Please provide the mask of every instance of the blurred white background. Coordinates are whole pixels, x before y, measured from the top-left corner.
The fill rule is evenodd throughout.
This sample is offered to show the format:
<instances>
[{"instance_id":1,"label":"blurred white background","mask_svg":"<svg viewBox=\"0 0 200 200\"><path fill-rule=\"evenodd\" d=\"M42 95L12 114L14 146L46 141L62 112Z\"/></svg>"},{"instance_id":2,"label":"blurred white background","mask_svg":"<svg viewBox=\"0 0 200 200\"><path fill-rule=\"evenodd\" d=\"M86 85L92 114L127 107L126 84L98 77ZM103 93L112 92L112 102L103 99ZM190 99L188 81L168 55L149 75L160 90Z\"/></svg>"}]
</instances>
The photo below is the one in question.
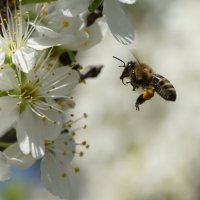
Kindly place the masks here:
<instances>
[{"instance_id":1,"label":"blurred white background","mask_svg":"<svg viewBox=\"0 0 200 200\"><path fill-rule=\"evenodd\" d=\"M82 85L77 92L77 109L87 112L89 116L88 121L87 137L91 146L82 163L82 172L84 179L80 186L82 190L79 199L84 200L141 200L178 200L200 200L200 163L199 159L200 151L200 94L199 90L200 80L200 0L150 0L138 0L132 9L127 10L135 28L136 38L132 47L125 47L119 44L108 34L103 43L79 56L82 64L97 64L106 63L98 79L88 80L86 85ZM169 79L177 90L177 102L167 102L157 95L151 100L142 105L139 112L135 110L134 105L136 98L140 95L140 91L133 92L131 86L124 87L119 78L123 69L116 67L122 64L111 57L114 55L127 62L133 58L130 49L135 51L141 61L153 67L156 72Z\"/></svg>"},{"instance_id":2,"label":"blurred white background","mask_svg":"<svg viewBox=\"0 0 200 200\"><path fill-rule=\"evenodd\" d=\"M79 60L83 65L104 64L102 72L98 78L88 80L86 84L81 84L76 90L75 97L77 114L81 115L85 111L88 115L87 122L88 128L79 135L92 145L83 158L76 160L82 171L78 175L75 191L77 200L194 200L200 200L200 80L200 0L139 0L130 8L125 7L135 29L135 43L130 47L122 46L114 40L109 32L103 42L99 45L79 54ZM151 66L159 74L169 79L176 89L177 93L177 102L168 102L157 95L151 100L144 103L139 112L135 110L134 104L141 91L133 92L131 86L124 86L119 79L123 69L118 67L121 63L111 57L118 57L126 62L134 58L131 52L134 48L139 60ZM33 189L32 200L57 199L51 196L39 186Z\"/></svg>"}]
</instances>

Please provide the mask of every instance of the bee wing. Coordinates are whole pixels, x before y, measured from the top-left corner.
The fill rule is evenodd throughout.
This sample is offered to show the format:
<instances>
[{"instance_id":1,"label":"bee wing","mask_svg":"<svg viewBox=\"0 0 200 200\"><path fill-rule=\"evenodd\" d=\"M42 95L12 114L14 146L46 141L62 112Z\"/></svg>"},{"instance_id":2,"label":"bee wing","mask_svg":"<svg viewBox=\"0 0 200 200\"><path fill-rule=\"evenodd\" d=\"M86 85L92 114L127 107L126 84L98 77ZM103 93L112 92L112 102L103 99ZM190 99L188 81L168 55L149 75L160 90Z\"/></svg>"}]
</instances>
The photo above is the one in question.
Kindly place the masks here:
<instances>
[{"instance_id":1,"label":"bee wing","mask_svg":"<svg viewBox=\"0 0 200 200\"><path fill-rule=\"evenodd\" d=\"M133 50L130 49L131 54L133 55L137 63L137 66L134 70L134 72L136 76L137 80L142 80L143 76L143 68L138 58L137 53L136 51L132 49Z\"/></svg>"}]
</instances>

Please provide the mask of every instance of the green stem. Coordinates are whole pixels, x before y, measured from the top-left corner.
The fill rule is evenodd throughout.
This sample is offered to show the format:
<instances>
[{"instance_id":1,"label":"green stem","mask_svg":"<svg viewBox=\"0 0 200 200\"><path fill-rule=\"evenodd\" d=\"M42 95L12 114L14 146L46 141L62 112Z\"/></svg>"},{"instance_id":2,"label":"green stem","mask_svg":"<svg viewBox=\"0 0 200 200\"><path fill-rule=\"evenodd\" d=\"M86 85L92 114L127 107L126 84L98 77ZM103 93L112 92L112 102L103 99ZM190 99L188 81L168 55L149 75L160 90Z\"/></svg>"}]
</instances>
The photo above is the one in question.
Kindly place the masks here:
<instances>
[{"instance_id":1,"label":"green stem","mask_svg":"<svg viewBox=\"0 0 200 200\"><path fill-rule=\"evenodd\" d=\"M53 1L57 1L55 0L22 0L22 4L30 4L35 3L33 4L38 3L46 3L44 2L49 3Z\"/></svg>"},{"instance_id":2,"label":"green stem","mask_svg":"<svg viewBox=\"0 0 200 200\"><path fill-rule=\"evenodd\" d=\"M0 142L0 148L1 148L5 149L11 145L12 145L12 143L2 142Z\"/></svg>"},{"instance_id":3,"label":"green stem","mask_svg":"<svg viewBox=\"0 0 200 200\"><path fill-rule=\"evenodd\" d=\"M94 12L103 2L103 0L93 0L93 2L89 5L88 9L90 12Z\"/></svg>"}]
</instances>

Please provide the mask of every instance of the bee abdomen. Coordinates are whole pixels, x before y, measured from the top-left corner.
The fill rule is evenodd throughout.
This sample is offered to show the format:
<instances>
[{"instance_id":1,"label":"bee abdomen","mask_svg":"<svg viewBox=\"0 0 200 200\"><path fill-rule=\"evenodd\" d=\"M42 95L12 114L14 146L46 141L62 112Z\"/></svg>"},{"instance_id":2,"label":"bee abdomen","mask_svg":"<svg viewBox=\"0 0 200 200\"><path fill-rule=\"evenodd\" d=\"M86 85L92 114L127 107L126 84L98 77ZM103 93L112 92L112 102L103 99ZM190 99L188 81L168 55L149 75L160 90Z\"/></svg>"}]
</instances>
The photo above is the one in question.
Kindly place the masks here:
<instances>
[{"instance_id":1,"label":"bee abdomen","mask_svg":"<svg viewBox=\"0 0 200 200\"><path fill-rule=\"evenodd\" d=\"M166 100L171 101L175 101L176 99L176 91L174 87L170 82L169 80L162 76L157 74L154 74L151 81L151 85L155 88L155 90L160 96Z\"/></svg>"}]
</instances>

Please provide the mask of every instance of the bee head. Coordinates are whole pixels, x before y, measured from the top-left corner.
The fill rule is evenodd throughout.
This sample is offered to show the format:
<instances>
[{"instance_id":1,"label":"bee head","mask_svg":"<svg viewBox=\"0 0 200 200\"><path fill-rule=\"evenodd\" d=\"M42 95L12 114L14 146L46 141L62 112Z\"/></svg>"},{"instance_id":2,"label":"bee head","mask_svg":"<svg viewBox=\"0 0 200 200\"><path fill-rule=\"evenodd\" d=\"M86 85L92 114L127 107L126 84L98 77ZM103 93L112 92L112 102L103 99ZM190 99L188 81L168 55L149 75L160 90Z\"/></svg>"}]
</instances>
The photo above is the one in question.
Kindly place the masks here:
<instances>
[{"instance_id":1,"label":"bee head","mask_svg":"<svg viewBox=\"0 0 200 200\"><path fill-rule=\"evenodd\" d=\"M127 78L130 77L131 73L134 73L135 67L136 69L136 64L138 63L131 61L129 61L126 65L124 61L114 56L112 57L122 62L123 64L123 66L118 66L120 67L124 67L124 69L121 76L120 77L120 78L122 81L124 85L126 85L123 80L125 79L123 78Z\"/></svg>"},{"instance_id":2,"label":"bee head","mask_svg":"<svg viewBox=\"0 0 200 200\"><path fill-rule=\"evenodd\" d=\"M124 84L123 79L126 78L130 77L133 72L134 74L134 71L136 67L136 62L131 61L127 63L128 64L123 67L125 67L123 71L121 76L120 77L120 78Z\"/></svg>"}]
</instances>

